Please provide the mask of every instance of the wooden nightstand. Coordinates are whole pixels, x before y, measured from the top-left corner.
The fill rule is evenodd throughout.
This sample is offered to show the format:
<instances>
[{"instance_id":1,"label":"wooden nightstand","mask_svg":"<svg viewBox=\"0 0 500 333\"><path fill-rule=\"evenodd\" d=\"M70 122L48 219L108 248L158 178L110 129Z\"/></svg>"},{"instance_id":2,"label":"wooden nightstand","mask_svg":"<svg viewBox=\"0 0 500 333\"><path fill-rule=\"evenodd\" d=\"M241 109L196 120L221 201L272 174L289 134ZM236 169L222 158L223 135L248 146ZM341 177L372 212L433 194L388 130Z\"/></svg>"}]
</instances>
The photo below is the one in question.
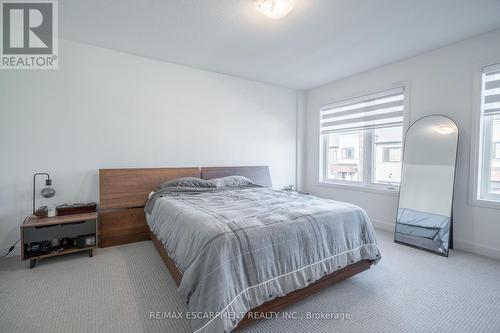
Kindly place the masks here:
<instances>
[{"instance_id":1,"label":"wooden nightstand","mask_svg":"<svg viewBox=\"0 0 500 333\"><path fill-rule=\"evenodd\" d=\"M34 267L38 259L45 258L78 252L87 251L90 257L92 257L92 251L97 245L97 212L61 216L41 218L34 216L29 217L20 227L21 249L21 260L30 260L30 268ZM78 243L77 239L82 236L94 236L95 241L93 246L87 246ZM54 246L43 246L48 244L46 243L57 239L65 240L67 244L63 245L61 240L60 245Z\"/></svg>"}]
</instances>

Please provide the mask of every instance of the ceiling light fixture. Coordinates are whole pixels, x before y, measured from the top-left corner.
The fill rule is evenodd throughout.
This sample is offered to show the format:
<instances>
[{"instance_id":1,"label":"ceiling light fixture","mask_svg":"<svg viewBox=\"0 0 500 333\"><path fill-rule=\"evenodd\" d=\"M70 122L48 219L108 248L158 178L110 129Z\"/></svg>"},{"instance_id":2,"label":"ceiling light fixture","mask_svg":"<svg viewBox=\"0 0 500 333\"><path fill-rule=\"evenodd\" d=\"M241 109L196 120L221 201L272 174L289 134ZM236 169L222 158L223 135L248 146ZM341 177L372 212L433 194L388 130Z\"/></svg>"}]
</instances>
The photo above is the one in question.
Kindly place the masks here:
<instances>
[{"instance_id":1,"label":"ceiling light fixture","mask_svg":"<svg viewBox=\"0 0 500 333\"><path fill-rule=\"evenodd\" d=\"M293 0L260 0L259 3L258 8L260 12L269 18L274 19L279 19L289 14L292 10L294 6Z\"/></svg>"},{"instance_id":2,"label":"ceiling light fixture","mask_svg":"<svg viewBox=\"0 0 500 333\"><path fill-rule=\"evenodd\" d=\"M455 133L457 129L456 128L456 127L449 125L441 125L434 128L434 130L438 133L442 135L449 135Z\"/></svg>"}]
</instances>

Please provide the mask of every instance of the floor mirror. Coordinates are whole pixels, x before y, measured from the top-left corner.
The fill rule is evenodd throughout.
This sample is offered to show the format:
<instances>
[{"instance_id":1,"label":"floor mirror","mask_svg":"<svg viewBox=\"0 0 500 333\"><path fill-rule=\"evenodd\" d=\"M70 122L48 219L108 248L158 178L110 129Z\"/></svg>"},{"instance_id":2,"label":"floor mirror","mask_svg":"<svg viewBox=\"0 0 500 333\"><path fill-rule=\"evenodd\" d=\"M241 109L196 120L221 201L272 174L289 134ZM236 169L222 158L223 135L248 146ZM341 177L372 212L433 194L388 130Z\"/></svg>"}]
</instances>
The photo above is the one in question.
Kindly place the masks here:
<instances>
[{"instance_id":1,"label":"floor mirror","mask_svg":"<svg viewBox=\"0 0 500 333\"><path fill-rule=\"evenodd\" d=\"M452 120L444 116L432 115L420 119L411 125L406 134L403 157L402 173L394 238L395 242L411 246L441 255L448 256L452 243L453 222L452 217L454 182L456 165L458 141L458 128Z\"/></svg>"}]
</instances>

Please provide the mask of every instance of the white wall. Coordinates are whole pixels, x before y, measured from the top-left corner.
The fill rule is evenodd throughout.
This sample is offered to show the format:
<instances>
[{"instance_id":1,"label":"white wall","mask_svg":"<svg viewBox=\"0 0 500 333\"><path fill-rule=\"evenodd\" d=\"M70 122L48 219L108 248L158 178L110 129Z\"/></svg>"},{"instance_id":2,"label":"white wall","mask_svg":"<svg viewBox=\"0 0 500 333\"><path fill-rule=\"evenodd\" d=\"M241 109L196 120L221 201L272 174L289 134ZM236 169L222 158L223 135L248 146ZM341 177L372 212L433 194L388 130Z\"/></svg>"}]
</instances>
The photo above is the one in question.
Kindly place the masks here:
<instances>
[{"instance_id":1,"label":"white wall","mask_svg":"<svg viewBox=\"0 0 500 333\"><path fill-rule=\"evenodd\" d=\"M5 249L18 239L21 220L31 209L32 176L34 172L45 171L51 174L57 192L52 202L57 203L94 201L98 199L98 168L255 165L269 165L274 187L295 183L296 147L296 119L297 97L294 90L194 69L67 41L60 41L60 69L52 71L0 71L0 249ZM45 202L39 195L39 205Z\"/></svg>"},{"instance_id":2,"label":"white wall","mask_svg":"<svg viewBox=\"0 0 500 333\"><path fill-rule=\"evenodd\" d=\"M474 85L473 80L477 67L495 59L500 63L500 29L492 32L393 64L388 65L313 89L306 93L306 107L304 149L304 188L316 195L353 203L365 208L376 225L387 228L393 228L397 203L397 196L393 194L382 194L318 186L319 158L319 106L340 100L386 89L405 81L409 82L410 89L409 96L409 117L411 122L429 114L442 114L451 118L458 124L460 132L459 155L454 201L455 243L456 248L500 258L500 210L469 205L469 176L472 121L472 111L477 112L473 98Z\"/></svg>"}]
</instances>

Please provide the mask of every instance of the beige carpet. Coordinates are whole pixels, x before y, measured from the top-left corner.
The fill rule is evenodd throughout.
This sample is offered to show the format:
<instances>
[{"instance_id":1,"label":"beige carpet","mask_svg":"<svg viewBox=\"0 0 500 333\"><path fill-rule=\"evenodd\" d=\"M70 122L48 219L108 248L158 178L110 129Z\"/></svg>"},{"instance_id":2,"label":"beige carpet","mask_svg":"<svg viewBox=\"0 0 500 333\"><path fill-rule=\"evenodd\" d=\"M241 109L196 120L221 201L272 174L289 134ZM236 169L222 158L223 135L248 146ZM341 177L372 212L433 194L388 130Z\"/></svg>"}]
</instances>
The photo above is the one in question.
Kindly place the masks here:
<instances>
[{"instance_id":1,"label":"beige carpet","mask_svg":"<svg viewBox=\"0 0 500 333\"><path fill-rule=\"evenodd\" d=\"M450 258L444 258L392 243L392 237L388 232L377 231L383 260L370 270L330 288L288 308L286 312L298 319L275 319L263 320L241 331L248 332L453 332L500 332L500 262L453 250ZM93 259L82 253L42 261L34 270L27 269L27 262L20 263L17 258L0 259L0 332L190 332L189 323L183 319L149 319L150 312L186 311L185 306L177 295L175 285L150 241L97 250ZM318 314L336 313L349 319L304 319L308 311Z\"/></svg>"}]
</instances>

